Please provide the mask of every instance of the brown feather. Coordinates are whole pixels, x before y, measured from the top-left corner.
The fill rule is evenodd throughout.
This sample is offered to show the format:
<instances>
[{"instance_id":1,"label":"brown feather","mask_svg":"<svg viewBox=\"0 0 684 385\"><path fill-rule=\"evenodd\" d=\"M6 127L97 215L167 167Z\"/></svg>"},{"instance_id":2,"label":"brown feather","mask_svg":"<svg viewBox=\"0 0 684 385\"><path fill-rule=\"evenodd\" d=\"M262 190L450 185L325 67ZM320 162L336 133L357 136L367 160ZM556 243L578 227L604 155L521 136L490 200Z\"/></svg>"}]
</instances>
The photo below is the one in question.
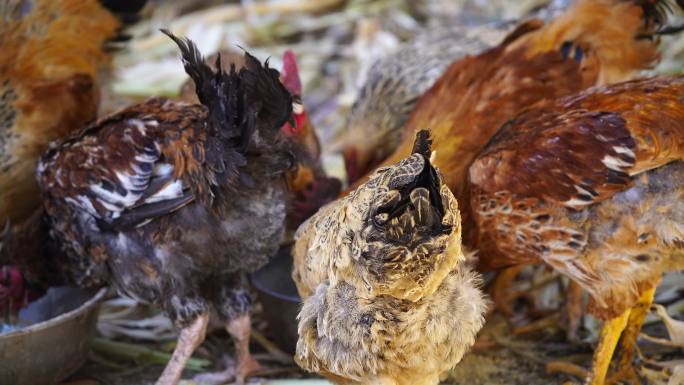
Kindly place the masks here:
<instances>
[{"instance_id":1,"label":"brown feather","mask_svg":"<svg viewBox=\"0 0 684 385\"><path fill-rule=\"evenodd\" d=\"M637 80L591 89L577 95L542 104L521 114L502 127L470 168L469 183L472 213L478 234L469 240L480 250L482 265L490 267L544 261L576 281L592 294L595 315L612 318L633 305L642 290L653 286L662 272L684 267L679 240L684 239L684 215L680 214L682 168L684 157L684 104L680 98L684 89L684 77L661 77ZM644 233L654 239L650 243L641 241Z\"/></svg>"}]
</instances>

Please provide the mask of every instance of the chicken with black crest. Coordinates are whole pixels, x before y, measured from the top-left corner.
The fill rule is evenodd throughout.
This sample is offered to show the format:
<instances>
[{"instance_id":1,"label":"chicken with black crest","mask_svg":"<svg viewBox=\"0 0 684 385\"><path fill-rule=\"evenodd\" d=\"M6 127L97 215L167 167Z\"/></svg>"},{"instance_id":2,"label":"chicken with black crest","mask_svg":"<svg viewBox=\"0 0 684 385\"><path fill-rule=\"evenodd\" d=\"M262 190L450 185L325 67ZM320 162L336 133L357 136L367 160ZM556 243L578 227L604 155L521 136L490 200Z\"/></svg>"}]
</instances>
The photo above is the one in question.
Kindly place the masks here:
<instances>
[{"instance_id":1,"label":"chicken with black crest","mask_svg":"<svg viewBox=\"0 0 684 385\"><path fill-rule=\"evenodd\" d=\"M237 363L219 378L235 377L239 385L258 365L249 353L250 299L246 285L246 275L266 263L283 239L288 201L288 191L283 175L295 166L298 154L304 151L280 128L289 121L293 124L293 99L279 80L279 73L249 54L244 54L245 65L237 71L234 65L226 72L218 61L214 71L206 64L194 43L162 30L179 46L185 69L195 83L200 105L157 98L129 107L103 119L52 147L44 155L38 167L38 176L52 237L63 253L57 253L57 264L69 279L82 286L90 287L111 284L122 293L145 303L158 304L181 330L173 357L158 380L157 385L177 384L188 358L204 339L210 313L216 311L236 343Z\"/></svg>"}]
</instances>

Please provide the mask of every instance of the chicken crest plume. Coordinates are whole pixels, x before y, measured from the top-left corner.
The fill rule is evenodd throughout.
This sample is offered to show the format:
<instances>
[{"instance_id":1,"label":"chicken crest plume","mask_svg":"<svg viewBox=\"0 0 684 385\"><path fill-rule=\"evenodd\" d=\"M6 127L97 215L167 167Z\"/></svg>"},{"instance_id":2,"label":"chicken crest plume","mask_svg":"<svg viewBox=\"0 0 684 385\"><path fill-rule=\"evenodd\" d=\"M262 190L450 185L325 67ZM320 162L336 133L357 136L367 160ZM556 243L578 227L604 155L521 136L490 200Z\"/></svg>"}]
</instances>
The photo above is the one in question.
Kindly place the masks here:
<instances>
[{"instance_id":1,"label":"chicken crest plume","mask_svg":"<svg viewBox=\"0 0 684 385\"><path fill-rule=\"evenodd\" d=\"M221 65L221 54L217 56L216 68L215 72L207 65L197 47L191 40L177 37L164 28L159 31L170 37L179 47L185 70L195 84L196 93L199 101L209 109L208 121L210 130L216 130L217 138L233 142L237 146L229 152L224 146L224 161L218 164L219 170L225 170L225 165L244 166L246 162L242 153L247 147L254 131L257 117L267 127L279 127L292 119L292 103L279 103L284 98L291 99L290 92L280 83L278 70L268 68L268 61L262 66L258 59L245 51L245 65L237 72L232 64L229 72L224 71ZM238 174L237 169L227 169L226 173L232 181ZM274 132L262 134L273 137L278 133Z\"/></svg>"},{"instance_id":2,"label":"chicken crest plume","mask_svg":"<svg viewBox=\"0 0 684 385\"><path fill-rule=\"evenodd\" d=\"M254 56L245 51L245 66L237 73L233 64L228 74L223 70L221 64L221 55L217 55L216 73L206 64L196 45L189 39L178 38L167 30L161 28L161 32L170 37L179 47L186 72L192 79L195 84L197 95L201 103L209 108L209 122L217 129L221 129L221 136L226 139L230 139L242 136L248 139L253 128L255 119L258 111L259 119L263 121L265 126L274 127L279 127L292 119L292 103L286 104L280 103L281 98L291 98L288 90L280 83L278 71L269 67L268 59L263 66ZM249 111L240 111L240 103L253 108ZM242 132L240 125L247 123L249 128L248 132ZM244 91L243 100L238 96Z\"/></svg>"},{"instance_id":3,"label":"chicken crest plume","mask_svg":"<svg viewBox=\"0 0 684 385\"><path fill-rule=\"evenodd\" d=\"M294 264L293 277L304 303L299 316L296 362L307 370L319 373L340 384L437 385L441 374L459 362L482 326L485 302L479 288L479 277L470 270L466 255L461 248L461 226L457 201L429 160L431 141L428 131L420 131L416 137L413 154L394 165L380 169L366 182L346 196L324 207L298 229L293 250Z\"/></svg>"}]
</instances>

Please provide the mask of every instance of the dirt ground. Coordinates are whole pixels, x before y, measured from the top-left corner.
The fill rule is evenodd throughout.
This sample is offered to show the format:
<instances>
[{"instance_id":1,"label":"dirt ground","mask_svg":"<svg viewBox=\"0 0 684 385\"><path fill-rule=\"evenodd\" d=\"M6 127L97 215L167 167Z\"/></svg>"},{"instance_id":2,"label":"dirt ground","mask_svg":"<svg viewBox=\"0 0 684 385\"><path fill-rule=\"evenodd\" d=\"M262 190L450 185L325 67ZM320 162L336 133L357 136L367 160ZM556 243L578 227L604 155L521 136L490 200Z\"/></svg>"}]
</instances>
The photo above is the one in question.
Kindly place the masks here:
<instances>
[{"instance_id":1,"label":"dirt ground","mask_svg":"<svg viewBox=\"0 0 684 385\"><path fill-rule=\"evenodd\" d=\"M448 385L562 385L569 381L579 382L578 379L565 374L546 374L546 363L557 360L574 362L581 365L588 365L591 359L592 347L589 343L572 344L564 342L563 332L556 328L546 329L542 332L521 336L515 336L503 318L495 316L482 331L477 345L450 374L443 384ZM133 366L129 363L116 368L111 361L95 356L65 385L152 385L163 368L159 365ZM267 378L280 378L299 379L312 377L292 365L286 366L269 362L269 356L261 351L256 344L253 348L255 355L264 365L263 377L250 379L249 384L268 384ZM681 351L666 349L648 344L642 344L641 349L645 356L655 360L666 359L682 359ZM233 345L226 335L213 335L205 346L198 351L199 357L215 355L220 348ZM664 331L661 325L646 327L646 332L651 335L662 335ZM663 385L668 384L666 375L658 381L644 381L644 385ZM186 370L186 380L181 385L196 385L190 380L195 373ZM643 367L639 366L642 375Z\"/></svg>"},{"instance_id":2,"label":"dirt ground","mask_svg":"<svg viewBox=\"0 0 684 385\"><path fill-rule=\"evenodd\" d=\"M564 343L562 334L545 332L541 334L513 337L505 321L500 317L495 317L485 328L481 334L479 346L469 353L444 382L447 385L560 385L574 378L563 374L548 375L545 370L546 362L556 360L572 361L584 364L591 360L591 346L585 343L575 344ZM163 368L159 365L115 368L110 364L95 357L72 378L73 385L141 385L152 384ZM310 377L296 368L277 365L270 366L265 362L267 371L279 378L299 378ZM211 339L210 345L232 345L226 336ZM263 383L263 379L253 378L249 383L256 384ZM258 346L254 346L258 358L268 358L263 354L259 354ZM186 371L186 376L189 380L194 373ZM193 381L186 381L185 385L192 385ZM210 354L207 350L199 355Z\"/></svg>"}]
</instances>

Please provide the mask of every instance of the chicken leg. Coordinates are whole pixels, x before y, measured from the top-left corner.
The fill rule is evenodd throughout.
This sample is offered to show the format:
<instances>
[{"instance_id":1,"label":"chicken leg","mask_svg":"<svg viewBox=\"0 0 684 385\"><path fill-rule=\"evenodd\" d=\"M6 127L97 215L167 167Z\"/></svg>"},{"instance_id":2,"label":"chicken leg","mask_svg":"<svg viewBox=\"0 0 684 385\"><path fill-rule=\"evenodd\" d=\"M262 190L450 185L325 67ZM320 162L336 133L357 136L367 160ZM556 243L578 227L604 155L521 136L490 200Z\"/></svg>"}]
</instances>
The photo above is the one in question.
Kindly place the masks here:
<instances>
[{"instance_id":1,"label":"chicken leg","mask_svg":"<svg viewBox=\"0 0 684 385\"><path fill-rule=\"evenodd\" d=\"M599 339L599 344L595 350L592 362L592 369L588 375L585 383L588 385L604 385L607 373L618 342L622 333L626 328L631 310L629 309L617 317L606 321L601 331Z\"/></svg>"},{"instance_id":2,"label":"chicken leg","mask_svg":"<svg viewBox=\"0 0 684 385\"><path fill-rule=\"evenodd\" d=\"M589 372L580 366L567 362L551 362L547 363L546 368L547 373L565 373L577 377L586 377L584 385L604 385L606 376L616 347L622 333L625 330L631 310L630 308L617 317L607 320L602 327L599 339L599 343L594 352L592 363L592 370ZM571 382L566 384L575 384Z\"/></svg>"},{"instance_id":3,"label":"chicken leg","mask_svg":"<svg viewBox=\"0 0 684 385\"><path fill-rule=\"evenodd\" d=\"M632 364L637 338L654 297L655 290L655 286L643 292L637 303L617 317L606 321L601 331L599 343L594 353L592 369L586 377L585 385L613 385L626 380L634 385L641 384L635 372ZM573 364L565 363L549 363L546 371L555 372L566 372L574 376L581 370ZM606 378L611 361L621 335L622 339L620 350L621 357L617 371L607 379Z\"/></svg>"},{"instance_id":4,"label":"chicken leg","mask_svg":"<svg viewBox=\"0 0 684 385\"><path fill-rule=\"evenodd\" d=\"M633 367L633 360L638 336L645 319L653 302L655 294L655 286L643 292L638 302L631 310L628 323L622 336L620 350L621 354L618 369L615 373L610 376L606 383L608 385L616 384L622 381L630 381L632 385L636 385L641 383Z\"/></svg>"},{"instance_id":5,"label":"chicken leg","mask_svg":"<svg viewBox=\"0 0 684 385\"><path fill-rule=\"evenodd\" d=\"M579 341L579 330L584 312L584 289L579 284L572 280L570 280L567 290L566 302L567 322L566 337L568 341L573 342Z\"/></svg>"},{"instance_id":6,"label":"chicken leg","mask_svg":"<svg viewBox=\"0 0 684 385\"><path fill-rule=\"evenodd\" d=\"M516 265L518 266L509 267L502 271L496 276L492 290L492 295L495 305L494 307L500 311L505 317L512 317L514 314L513 306L510 304L513 302L519 297L524 297L526 293L516 292L511 292L511 287L518 274L524 269L525 265Z\"/></svg>"},{"instance_id":7,"label":"chicken leg","mask_svg":"<svg viewBox=\"0 0 684 385\"><path fill-rule=\"evenodd\" d=\"M205 313L198 316L189 326L182 329L177 344L170 361L157 381L155 385L176 385L179 381L186 364L194 351L204 340L209 319L209 315Z\"/></svg>"},{"instance_id":8,"label":"chicken leg","mask_svg":"<svg viewBox=\"0 0 684 385\"><path fill-rule=\"evenodd\" d=\"M236 357L235 362L222 372L210 373L206 373L196 376L195 379L199 384L206 384L210 385L227 383L234 379L236 385L244 385L246 377L253 372L260 369L260 365L251 355L249 351L251 320L249 314L243 314L228 322L226 329L233 339L235 346Z\"/></svg>"}]
</instances>

